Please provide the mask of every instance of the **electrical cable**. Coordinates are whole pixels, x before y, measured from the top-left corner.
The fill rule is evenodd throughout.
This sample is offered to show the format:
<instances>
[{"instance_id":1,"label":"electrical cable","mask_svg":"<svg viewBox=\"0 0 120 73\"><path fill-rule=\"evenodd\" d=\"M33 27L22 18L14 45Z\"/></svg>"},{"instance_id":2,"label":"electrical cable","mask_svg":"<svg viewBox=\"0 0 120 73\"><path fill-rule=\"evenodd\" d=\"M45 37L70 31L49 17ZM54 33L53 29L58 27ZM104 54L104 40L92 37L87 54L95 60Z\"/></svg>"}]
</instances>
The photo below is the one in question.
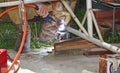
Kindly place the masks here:
<instances>
[{"instance_id":1,"label":"electrical cable","mask_svg":"<svg viewBox=\"0 0 120 73\"><path fill-rule=\"evenodd\" d=\"M20 63L17 61L16 66L18 67L16 68L14 64L14 73L17 73L20 67ZM9 55L7 56L10 62L14 61L13 60Z\"/></svg>"},{"instance_id":2,"label":"electrical cable","mask_svg":"<svg viewBox=\"0 0 120 73\"><path fill-rule=\"evenodd\" d=\"M13 61L11 66L9 67L7 71L3 72L5 73L9 73L10 71L17 62L17 60L18 60L23 49L23 48L25 41L27 33L27 20L26 11L24 6L29 6L35 8L35 5L31 4L28 4L24 5L23 1L22 4L22 8L23 16L24 24L23 28L24 26L23 30L24 28L23 33L22 40L20 45L18 53L17 52L16 56ZM10 8L1 13L0 12L0 17L1 17L7 13L13 10L18 8L18 6L14 6ZM19 69L15 70L18 71L18 70Z\"/></svg>"},{"instance_id":3,"label":"electrical cable","mask_svg":"<svg viewBox=\"0 0 120 73\"><path fill-rule=\"evenodd\" d=\"M24 46L27 33L27 21L26 12L23 1L22 4L22 8L23 16L24 24L24 28L23 33L24 31L22 39L19 50L17 54L12 63L12 64L5 73L9 73L9 72L12 68L20 56L21 53L23 49L23 45Z\"/></svg>"}]
</instances>

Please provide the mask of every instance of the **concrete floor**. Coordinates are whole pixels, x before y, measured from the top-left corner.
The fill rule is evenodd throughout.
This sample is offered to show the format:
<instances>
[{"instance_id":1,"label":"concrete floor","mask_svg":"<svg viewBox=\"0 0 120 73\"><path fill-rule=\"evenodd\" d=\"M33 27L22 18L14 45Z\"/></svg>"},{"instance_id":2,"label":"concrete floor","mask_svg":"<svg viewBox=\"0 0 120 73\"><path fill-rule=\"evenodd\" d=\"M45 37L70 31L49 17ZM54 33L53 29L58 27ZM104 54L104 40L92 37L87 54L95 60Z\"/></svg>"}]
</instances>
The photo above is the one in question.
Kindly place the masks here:
<instances>
[{"instance_id":1,"label":"concrete floor","mask_svg":"<svg viewBox=\"0 0 120 73\"><path fill-rule=\"evenodd\" d=\"M44 56L40 57L42 56L37 57L39 56L29 59L30 58L21 59L21 68L18 73L98 73L98 57L94 56L89 57L83 56L61 56L57 57L53 56L48 55L50 56Z\"/></svg>"},{"instance_id":2,"label":"concrete floor","mask_svg":"<svg viewBox=\"0 0 120 73\"><path fill-rule=\"evenodd\" d=\"M74 55L62 55L56 56L46 53L47 50L42 51L37 49L37 52L39 53L26 54L22 54L20 58L20 61L21 67L18 72L19 73L99 73L99 56L90 56L76 55L72 56ZM12 52L8 52L12 55L14 55L14 53Z\"/></svg>"},{"instance_id":3,"label":"concrete floor","mask_svg":"<svg viewBox=\"0 0 120 73\"><path fill-rule=\"evenodd\" d=\"M46 47L48 48L34 49L32 53L31 51L29 54L21 54L20 59L19 58L21 66L18 72L19 73L99 73L99 56L92 56L76 55L63 55L55 56L48 53L46 52L48 51L52 51L53 47ZM9 50L8 53L12 58L14 58L16 54L16 52L12 50ZM112 44L119 47L120 47L120 44Z\"/></svg>"}]
</instances>

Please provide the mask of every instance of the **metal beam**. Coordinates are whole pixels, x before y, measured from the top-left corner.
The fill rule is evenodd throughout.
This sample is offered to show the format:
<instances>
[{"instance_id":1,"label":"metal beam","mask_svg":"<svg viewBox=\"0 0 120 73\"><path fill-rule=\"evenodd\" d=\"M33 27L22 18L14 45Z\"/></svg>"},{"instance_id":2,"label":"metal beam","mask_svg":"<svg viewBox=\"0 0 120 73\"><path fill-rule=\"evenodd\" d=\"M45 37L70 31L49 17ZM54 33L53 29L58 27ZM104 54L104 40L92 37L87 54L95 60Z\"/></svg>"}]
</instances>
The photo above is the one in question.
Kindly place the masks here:
<instances>
[{"instance_id":1,"label":"metal beam","mask_svg":"<svg viewBox=\"0 0 120 73\"><path fill-rule=\"evenodd\" d=\"M25 5L26 4L39 2L47 2L54 1L58 1L56 0L24 0Z\"/></svg>"},{"instance_id":2,"label":"metal beam","mask_svg":"<svg viewBox=\"0 0 120 73\"><path fill-rule=\"evenodd\" d=\"M86 2L87 12L88 10L87 15L87 22L88 28L88 32L91 38L92 36L93 38L93 26L92 17L90 11L91 8L92 10L92 0L86 0L87 4Z\"/></svg>"},{"instance_id":3,"label":"metal beam","mask_svg":"<svg viewBox=\"0 0 120 73\"><path fill-rule=\"evenodd\" d=\"M10 2L6 2L0 3L0 7L5 7L18 5L20 4L20 1L12 1ZM27 4L40 2L46 2L53 1L57 1L55 0L24 0L24 3Z\"/></svg>"},{"instance_id":4,"label":"metal beam","mask_svg":"<svg viewBox=\"0 0 120 73\"><path fill-rule=\"evenodd\" d=\"M103 42L95 38L91 37L91 38L87 36L81 32L77 30L67 26L66 29L67 31L72 33L84 39L88 40L88 41L93 43L97 45L105 48L116 53L119 53L120 55L120 48L112 45L105 42Z\"/></svg>"}]
</instances>

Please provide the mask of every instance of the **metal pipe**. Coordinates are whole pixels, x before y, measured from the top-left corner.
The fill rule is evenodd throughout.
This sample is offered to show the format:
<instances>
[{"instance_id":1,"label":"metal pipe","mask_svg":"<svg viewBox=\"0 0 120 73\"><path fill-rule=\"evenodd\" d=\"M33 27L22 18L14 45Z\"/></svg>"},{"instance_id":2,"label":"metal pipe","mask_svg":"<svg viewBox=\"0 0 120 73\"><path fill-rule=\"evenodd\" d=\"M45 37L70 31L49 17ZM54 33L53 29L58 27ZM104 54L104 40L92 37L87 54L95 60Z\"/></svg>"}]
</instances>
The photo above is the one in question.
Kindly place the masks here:
<instances>
[{"instance_id":1,"label":"metal pipe","mask_svg":"<svg viewBox=\"0 0 120 73\"><path fill-rule=\"evenodd\" d=\"M99 40L95 38L86 36L85 34L77 30L67 26L66 29L67 31L72 33L84 39L88 40L88 41L93 43L99 46L104 47L104 48L114 52L117 53L119 53L120 55L120 48L107 43Z\"/></svg>"},{"instance_id":2,"label":"metal pipe","mask_svg":"<svg viewBox=\"0 0 120 73\"><path fill-rule=\"evenodd\" d=\"M87 12L88 10L87 15L87 20L88 32L91 38L92 36L93 38L93 25L92 18L91 14L89 10L92 9L92 0L86 0L87 4L86 2L87 7L86 5L87 9Z\"/></svg>"},{"instance_id":3,"label":"metal pipe","mask_svg":"<svg viewBox=\"0 0 120 73\"><path fill-rule=\"evenodd\" d=\"M54 1L58 1L56 0L24 0L25 5L26 4L39 2L47 2Z\"/></svg>"},{"instance_id":4,"label":"metal pipe","mask_svg":"<svg viewBox=\"0 0 120 73\"><path fill-rule=\"evenodd\" d=\"M94 24L99 38L101 41L105 41L103 39L100 31L96 20L93 12L91 8L89 11L90 11Z\"/></svg>"},{"instance_id":5,"label":"metal pipe","mask_svg":"<svg viewBox=\"0 0 120 73\"><path fill-rule=\"evenodd\" d=\"M20 3L20 1L12 1L10 2L4 2L0 3L0 7L4 7L11 6L19 5ZM43 2L55 1L57 0L24 0L24 4L28 4L32 3Z\"/></svg>"},{"instance_id":6,"label":"metal pipe","mask_svg":"<svg viewBox=\"0 0 120 73\"><path fill-rule=\"evenodd\" d=\"M20 1L13 1L11 2L6 2L0 3L0 7L4 7L11 6L19 5L20 3Z\"/></svg>"}]
</instances>

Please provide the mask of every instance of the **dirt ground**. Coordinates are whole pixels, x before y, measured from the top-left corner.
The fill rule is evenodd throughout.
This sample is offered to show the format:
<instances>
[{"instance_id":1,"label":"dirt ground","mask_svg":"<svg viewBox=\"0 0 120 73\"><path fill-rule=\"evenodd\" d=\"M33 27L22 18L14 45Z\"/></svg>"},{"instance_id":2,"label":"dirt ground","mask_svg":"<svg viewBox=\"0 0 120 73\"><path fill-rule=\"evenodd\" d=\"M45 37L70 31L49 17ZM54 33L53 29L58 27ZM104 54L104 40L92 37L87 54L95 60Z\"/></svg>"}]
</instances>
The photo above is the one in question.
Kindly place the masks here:
<instances>
[{"instance_id":1,"label":"dirt ground","mask_svg":"<svg viewBox=\"0 0 120 73\"><path fill-rule=\"evenodd\" d=\"M99 73L99 56L91 56L75 55L68 55L64 56L64 55L55 56L46 52L49 50L49 51L53 48L51 47L47 47L49 48L38 49L34 49L34 52L32 52L29 54L22 54L20 58L20 62L21 66L18 72L19 73ZM10 50L9 53L13 57L15 56L15 52Z\"/></svg>"}]
</instances>

